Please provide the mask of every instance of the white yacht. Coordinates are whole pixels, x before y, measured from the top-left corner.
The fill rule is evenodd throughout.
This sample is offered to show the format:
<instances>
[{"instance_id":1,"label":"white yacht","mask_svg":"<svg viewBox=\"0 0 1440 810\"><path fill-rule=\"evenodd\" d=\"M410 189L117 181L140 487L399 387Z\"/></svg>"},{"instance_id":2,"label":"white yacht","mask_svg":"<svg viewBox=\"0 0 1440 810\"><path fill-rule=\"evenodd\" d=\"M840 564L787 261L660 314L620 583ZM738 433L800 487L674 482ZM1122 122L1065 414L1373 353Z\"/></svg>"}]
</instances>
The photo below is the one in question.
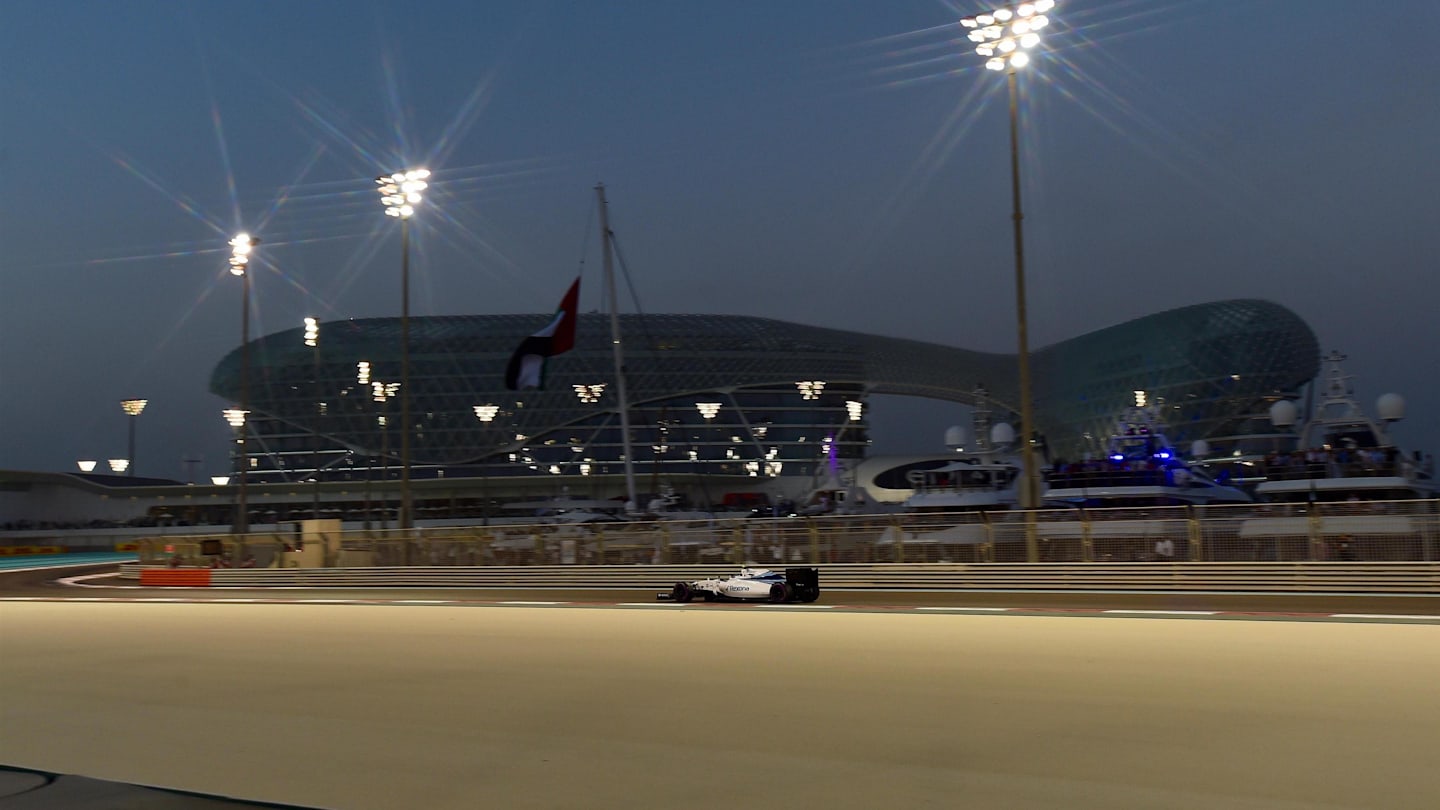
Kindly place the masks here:
<instances>
[{"instance_id":1,"label":"white yacht","mask_svg":"<svg viewBox=\"0 0 1440 810\"><path fill-rule=\"evenodd\" d=\"M946 445L960 454L954 460L942 466L911 470L907 476L915 491L905 502L905 510L915 512L948 512L1010 509L1017 506L1020 466L1001 455L1016 442L1013 428L1007 423L992 424L985 391L980 389L976 391L978 403L972 414L972 434L967 436L963 427L955 426L946 431Z\"/></svg>"},{"instance_id":2,"label":"white yacht","mask_svg":"<svg viewBox=\"0 0 1440 810\"><path fill-rule=\"evenodd\" d=\"M1416 453L1407 456L1397 448L1385 427L1404 417L1404 400L1397 394L1383 394L1375 403L1379 421L1366 415L1355 400L1349 377L1343 370L1344 355L1334 351L1325 358L1325 383L1315 414L1299 429L1295 451L1271 454L1261 462L1265 479L1255 490L1265 503L1239 527L1239 538L1274 556L1343 561L1434 558L1436 487L1434 457ZM1281 401L1272 406L1271 419L1278 428L1290 429L1296 424L1299 408L1291 401Z\"/></svg>"},{"instance_id":3,"label":"white yacht","mask_svg":"<svg viewBox=\"0 0 1440 810\"><path fill-rule=\"evenodd\" d=\"M1057 465L1048 472L1043 500L1054 507L1142 507L1239 503L1253 503L1253 498L1241 489L1220 484L1185 461L1165 436L1159 402L1150 402L1145 391L1135 391L1135 403L1119 420L1115 431L1108 439L1106 457Z\"/></svg>"},{"instance_id":4,"label":"white yacht","mask_svg":"<svg viewBox=\"0 0 1440 810\"><path fill-rule=\"evenodd\" d=\"M1333 352L1325 358L1325 386L1314 415L1300 429L1295 452L1268 455L1262 463L1265 480L1256 486L1256 493L1268 502L1383 501L1435 498L1440 491L1436 484L1434 457L1416 453L1406 456L1394 443L1385 427L1404 418L1405 402L1400 395L1391 393L1380 396L1375 403L1379 421L1368 416L1355 400L1350 376L1343 369L1344 354ZM1271 420L1280 428L1294 427L1299 410L1292 401L1280 401L1271 408Z\"/></svg>"}]
</instances>

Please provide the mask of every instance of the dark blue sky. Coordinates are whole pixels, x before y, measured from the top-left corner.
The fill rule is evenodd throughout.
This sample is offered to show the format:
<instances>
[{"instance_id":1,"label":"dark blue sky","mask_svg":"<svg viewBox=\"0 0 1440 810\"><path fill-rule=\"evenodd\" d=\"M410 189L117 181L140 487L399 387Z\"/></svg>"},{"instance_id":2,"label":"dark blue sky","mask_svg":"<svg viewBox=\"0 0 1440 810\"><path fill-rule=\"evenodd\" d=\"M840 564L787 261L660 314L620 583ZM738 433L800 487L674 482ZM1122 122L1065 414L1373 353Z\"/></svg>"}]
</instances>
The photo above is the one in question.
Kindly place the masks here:
<instances>
[{"instance_id":1,"label":"dark blue sky","mask_svg":"<svg viewBox=\"0 0 1440 810\"><path fill-rule=\"evenodd\" d=\"M417 218L412 312L417 315L549 311L584 255L595 182L608 184L613 220L646 311L751 314L1003 352L1015 344L1004 77L982 69L954 22L983 6L932 0L664 2L87 2L11 0L0 6L0 450L0 468L68 471L77 459L124 455L127 425L118 400L139 395L152 401L140 422L140 474L183 477L185 457L202 457L197 476L223 472L229 432L207 387L211 368L239 342L239 283L225 272L226 240L241 227L261 235L252 335L296 327L307 314L327 319L398 315L399 238L372 191L375 174L422 162L435 171L433 195ZM1032 345L1039 346L1169 307L1233 297L1268 297L1301 314L1328 348L1347 352L1363 399L1396 390L1410 400L1401 445L1440 450L1440 292L1437 288L1440 115L1440 5L1433 2L1060 0L1043 52L1026 76L1023 139ZM961 414L951 407L884 400L874 414L877 451L930 451ZM599 306L599 284L589 285L582 305Z\"/></svg>"}]
</instances>

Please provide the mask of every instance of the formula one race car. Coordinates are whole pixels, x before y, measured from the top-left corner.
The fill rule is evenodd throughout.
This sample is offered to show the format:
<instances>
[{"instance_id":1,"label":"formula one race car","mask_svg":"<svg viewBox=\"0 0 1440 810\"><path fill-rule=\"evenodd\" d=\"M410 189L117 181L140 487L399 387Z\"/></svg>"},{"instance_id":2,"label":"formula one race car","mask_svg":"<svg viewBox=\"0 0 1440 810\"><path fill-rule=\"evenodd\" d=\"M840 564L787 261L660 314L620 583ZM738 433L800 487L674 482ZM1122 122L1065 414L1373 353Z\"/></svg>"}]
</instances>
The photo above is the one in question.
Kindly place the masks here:
<instances>
[{"instance_id":1,"label":"formula one race car","mask_svg":"<svg viewBox=\"0 0 1440 810\"><path fill-rule=\"evenodd\" d=\"M664 601L689 602L698 597L706 601L767 601L773 603L799 602L810 603L816 601L820 593L818 568L785 568L783 573L762 568L742 568L737 576L676 582L670 592L658 594L657 599Z\"/></svg>"}]
</instances>

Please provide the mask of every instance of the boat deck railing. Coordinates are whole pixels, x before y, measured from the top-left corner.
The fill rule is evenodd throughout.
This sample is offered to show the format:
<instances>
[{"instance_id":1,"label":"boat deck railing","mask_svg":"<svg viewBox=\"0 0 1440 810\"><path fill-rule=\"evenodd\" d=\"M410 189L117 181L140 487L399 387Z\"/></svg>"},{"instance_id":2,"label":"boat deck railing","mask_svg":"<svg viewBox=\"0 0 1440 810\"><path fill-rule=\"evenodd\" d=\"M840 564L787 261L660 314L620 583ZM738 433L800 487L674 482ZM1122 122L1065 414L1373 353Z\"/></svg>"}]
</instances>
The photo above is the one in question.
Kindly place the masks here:
<instances>
[{"instance_id":1,"label":"boat deck railing","mask_svg":"<svg viewBox=\"0 0 1440 810\"><path fill-rule=\"evenodd\" d=\"M1355 462L1344 463L1334 460L1298 463L1280 463L1276 462L1262 463L1261 468L1266 479L1279 481L1336 478L1357 478L1390 477L1402 475L1404 471L1399 464Z\"/></svg>"}]
</instances>

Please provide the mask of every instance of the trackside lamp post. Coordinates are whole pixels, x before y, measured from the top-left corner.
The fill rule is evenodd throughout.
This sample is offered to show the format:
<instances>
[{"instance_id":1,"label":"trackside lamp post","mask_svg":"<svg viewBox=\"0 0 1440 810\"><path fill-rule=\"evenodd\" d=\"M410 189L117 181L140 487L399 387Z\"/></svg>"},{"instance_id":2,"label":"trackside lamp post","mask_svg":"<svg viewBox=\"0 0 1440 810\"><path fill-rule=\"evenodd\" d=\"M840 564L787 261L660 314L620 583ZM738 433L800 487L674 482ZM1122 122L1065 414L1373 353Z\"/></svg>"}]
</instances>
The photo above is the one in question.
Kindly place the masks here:
<instances>
[{"instance_id":1,"label":"trackside lamp post","mask_svg":"<svg viewBox=\"0 0 1440 810\"><path fill-rule=\"evenodd\" d=\"M401 381L401 504L398 524L401 529L413 528L413 501L410 486L411 461L410 456L410 437L412 430L410 400L409 347L409 221L423 198L422 193L428 186L427 179L431 174L427 169L415 169L375 178L387 216L400 218L402 242Z\"/></svg>"},{"instance_id":2,"label":"trackside lamp post","mask_svg":"<svg viewBox=\"0 0 1440 810\"><path fill-rule=\"evenodd\" d=\"M1045 13L1055 6L1054 0L1038 0L999 8L961 20L961 25L968 30L967 38L975 44L975 52L986 59L986 69L1006 72L1009 95L1010 151L1015 265L1019 378L1021 406L1021 462L1023 470L1019 500L1022 509L1033 511L1040 506L1039 472L1033 446L1035 431L1029 355L1023 246L1023 221L1018 143L1019 126L1017 72L1031 62L1030 52L1040 44L1040 32L1050 23ZM1033 513L1026 521L1027 560L1039 562L1039 552Z\"/></svg>"},{"instance_id":3,"label":"trackside lamp post","mask_svg":"<svg viewBox=\"0 0 1440 810\"><path fill-rule=\"evenodd\" d=\"M249 412L249 328L250 278L248 267L251 251L261 240L242 232L229 241L233 251L229 260L231 273L242 279L242 314L240 407L227 412L227 421L237 429L238 479L237 511L233 525L234 534L248 534L249 527L247 493L248 454L246 416ZM231 417L230 413L239 413L238 425Z\"/></svg>"}]
</instances>

